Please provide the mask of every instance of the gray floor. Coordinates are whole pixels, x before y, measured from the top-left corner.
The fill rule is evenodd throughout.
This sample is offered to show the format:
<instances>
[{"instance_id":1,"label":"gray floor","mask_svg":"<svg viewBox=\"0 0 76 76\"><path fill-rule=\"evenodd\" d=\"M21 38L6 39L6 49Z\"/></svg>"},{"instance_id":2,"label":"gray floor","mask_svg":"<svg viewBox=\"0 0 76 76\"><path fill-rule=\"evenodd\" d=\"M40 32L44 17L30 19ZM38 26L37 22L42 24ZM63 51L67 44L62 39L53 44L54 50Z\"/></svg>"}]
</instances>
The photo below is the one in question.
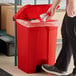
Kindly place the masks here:
<instances>
[{"instance_id":1,"label":"gray floor","mask_svg":"<svg viewBox=\"0 0 76 76\"><path fill-rule=\"evenodd\" d=\"M15 67L14 64L14 57L10 57L0 54L0 68L1 68L12 74L14 75L12 76L50 76L48 75L53 76L53 75L48 74L44 72L42 73L37 73L31 74L27 74L22 71L17 68L19 67ZM71 58L71 62L68 69L68 73L71 72L72 72L73 66L74 68L73 63L73 58ZM61 48L61 43L58 44L57 42L57 47L56 58L57 58L60 51L59 51Z\"/></svg>"}]
</instances>

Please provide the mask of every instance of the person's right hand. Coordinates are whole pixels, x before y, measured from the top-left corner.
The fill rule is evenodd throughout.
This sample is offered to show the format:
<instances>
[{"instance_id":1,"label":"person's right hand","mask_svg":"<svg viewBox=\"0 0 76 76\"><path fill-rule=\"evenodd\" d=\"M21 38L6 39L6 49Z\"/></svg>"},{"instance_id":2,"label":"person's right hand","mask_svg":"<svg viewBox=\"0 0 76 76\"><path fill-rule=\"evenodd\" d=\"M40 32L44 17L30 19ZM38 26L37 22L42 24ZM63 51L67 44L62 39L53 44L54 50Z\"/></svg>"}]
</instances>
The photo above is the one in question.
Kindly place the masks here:
<instances>
[{"instance_id":1,"label":"person's right hand","mask_svg":"<svg viewBox=\"0 0 76 76\"><path fill-rule=\"evenodd\" d=\"M55 14L56 8L50 7L47 12L47 15L49 12L50 16L48 17L51 17Z\"/></svg>"},{"instance_id":2,"label":"person's right hand","mask_svg":"<svg viewBox=\"0 0 76 76\"><path fill-rule=\"evenodd\" d=\"M57 8L51 7L50 7L47 12L47 14L49 14L48 18L46 19L51 19L52 17L53 16L54 16L56 9Z\"/></svg>"}]
</instances>

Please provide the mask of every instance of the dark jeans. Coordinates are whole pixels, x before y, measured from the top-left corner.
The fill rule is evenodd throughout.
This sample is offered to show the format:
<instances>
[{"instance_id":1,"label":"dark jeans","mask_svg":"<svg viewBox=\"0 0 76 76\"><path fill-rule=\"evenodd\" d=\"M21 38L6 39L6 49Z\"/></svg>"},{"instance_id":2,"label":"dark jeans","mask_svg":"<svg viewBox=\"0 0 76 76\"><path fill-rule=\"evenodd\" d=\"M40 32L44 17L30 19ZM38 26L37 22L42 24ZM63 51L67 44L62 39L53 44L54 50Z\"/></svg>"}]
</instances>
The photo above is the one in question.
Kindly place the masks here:
<instances>
[{"instance_id":1,"label":"dark jeans","mask_svg":"<svg viewBox=\"0 0 76 76\"><path fill-rule=\"evenodd\" d=\"M71 18L73 17L68 17L66 13L63 20L62 29L61 27L62 41L62 48L60 53L56 61L55 66L59 69L65 71L67 71L68 66L70 62L71 56L73 53L74 63L75 67L74 70L75 74L76 72L76 17Z\"/></svg>"}]
</instances>

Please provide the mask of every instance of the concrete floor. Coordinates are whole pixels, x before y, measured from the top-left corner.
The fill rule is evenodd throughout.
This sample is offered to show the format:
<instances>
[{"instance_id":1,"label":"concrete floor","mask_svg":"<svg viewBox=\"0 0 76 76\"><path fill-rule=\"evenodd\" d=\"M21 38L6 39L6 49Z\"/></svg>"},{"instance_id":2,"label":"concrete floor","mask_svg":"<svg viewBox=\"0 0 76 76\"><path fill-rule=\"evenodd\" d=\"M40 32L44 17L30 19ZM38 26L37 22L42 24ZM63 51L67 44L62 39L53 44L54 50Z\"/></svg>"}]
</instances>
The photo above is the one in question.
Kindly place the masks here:
<instances>
[{"instance_id":1,"label":"concrete floor","mask_svg":"<svg viewBox=\"0 0 76 76\"><path fill-rule=\"evenodd\" d=\"M6 56L7 55L0 54L0 68L1 68L10 73L14 76L50 76L48 75L53 76L53 75L48 74L44 72L40 73L28 74L24 73L23 71L19 70L17 66L14 66L14 56L10 57ZM73 63L73 58L72 56L71 61L69 65L68 72L67 70L68 73L72 72L73 66L74 68ZM61 45L60 42L57 46L56 57L57 58L60 51L59 50L61 49Z\"/></svg>"},{"instance_id":2,"label":"concrete floor","mask_svg":"<svg viewBox=\"0 0 76 76\"><path fill-rule=\"evenodd\" d=\"M14 57L9 57L1 54L0 57L0 68L1 68L12 74L14 76L50 76L48 75L52 76L54 75L50 75L49 73L49 75L46 73L45 72L41 73L27 74L22 71L17 68L19 67L14 66ZM68 73L72 71L73 65L73 59L72 57L71 62L68 69Z\"/></svg>"}]
</instances>

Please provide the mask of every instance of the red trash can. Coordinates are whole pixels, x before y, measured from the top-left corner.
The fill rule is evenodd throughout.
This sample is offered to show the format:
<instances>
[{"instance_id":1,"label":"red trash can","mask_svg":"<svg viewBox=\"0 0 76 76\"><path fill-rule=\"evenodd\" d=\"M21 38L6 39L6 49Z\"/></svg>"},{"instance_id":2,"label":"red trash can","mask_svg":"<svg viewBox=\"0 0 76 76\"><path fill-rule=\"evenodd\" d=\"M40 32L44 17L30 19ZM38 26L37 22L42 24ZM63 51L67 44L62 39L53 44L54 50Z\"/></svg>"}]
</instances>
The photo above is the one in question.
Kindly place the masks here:
<instances>
[{"instance_id":1,"label":"red trash can","mask_svg":"<svg viewBox=\"0 0 76 76\"><path fill-rule=\"evenodd\" d=\"M14 17L16 21L17 25L17 46L18 62L18 68L22 70L27 73L32 73L36 72L37 65L38 66L43 64L47 64L54 65L55 61L56 47L57 31L56 21L55 20L51 20L44 22L39 22L38 20L28 21L29 20L34 19L38 19L40 15L40 14L45 13L46 13L46 12L51 5L27 5L29 6L24 6L23 8L18 11L18 12ZM43 9L44 8L46 9Z\"/></svg>"}]
</instances>

